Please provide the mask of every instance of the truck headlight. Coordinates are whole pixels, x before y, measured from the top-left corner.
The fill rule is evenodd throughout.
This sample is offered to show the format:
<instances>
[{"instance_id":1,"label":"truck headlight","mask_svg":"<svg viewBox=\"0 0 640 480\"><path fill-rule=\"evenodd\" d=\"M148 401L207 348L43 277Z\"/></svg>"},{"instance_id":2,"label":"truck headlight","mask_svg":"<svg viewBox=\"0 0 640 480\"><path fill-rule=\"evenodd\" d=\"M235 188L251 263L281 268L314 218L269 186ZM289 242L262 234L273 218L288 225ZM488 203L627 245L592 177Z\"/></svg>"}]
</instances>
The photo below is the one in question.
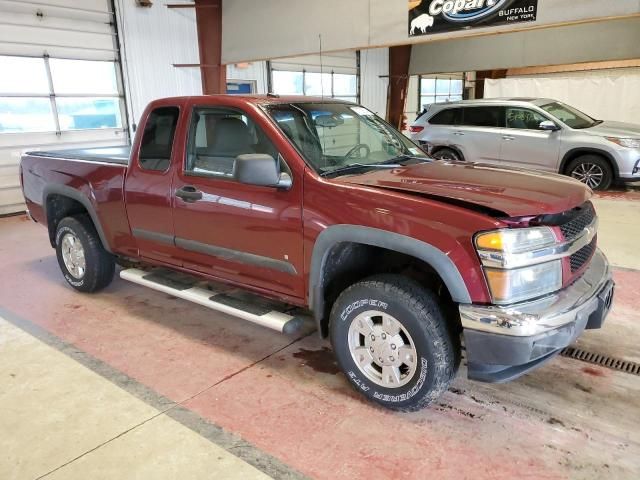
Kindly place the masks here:
<instances>
[{"instance_id":1,"label":"truck headlight","mask_svg":"<svg viewBox=\"0 0 640 480\"><path fill-rule=\"evenodd\" d=\"M493 302L497 304L509 304L542 296L559 290L562 286L562 260L542 261L548 248L552 250L557 245L557 240L552 229L548 227L505 229L481 233L475 237L475 245L483 264L486 278Z\"/></svg>"},{"instance_id":2,"label":"truck headlight","mask_svg":"<svg viewBox=\"0 0 640 480\"><path fill-rule=\"evenodd\" d=\"M640 138L626 138L610 137L606 137L606 139L623 147L630 148L640 148Z\"/></svg>"},{"instance_id":3,"label":"truck headlight","mask_svg":"<svg viewBox=\"0 0 640 480\"><path fill-rule=\"evenodd\" d=\"M485 268L485 275L493 300L497 304L508 304L538 297L554 292L560 289L562 285L562 267L560 259L548 263L508 270L501 269Z\"/></svg>"},{"instance_id":4,"label":"truck headlight","mask_svg":"<svg viewBox=\"0 0 640 480\"><path fill-rule=\"evenodd\" d=\"M476 245L477 249L495 250L507 253L520 253L552 245L556 242L555 236L549 227L534 227L532 228L506 229L483 233L476 236Z\"/></svg>"}]
</instances>

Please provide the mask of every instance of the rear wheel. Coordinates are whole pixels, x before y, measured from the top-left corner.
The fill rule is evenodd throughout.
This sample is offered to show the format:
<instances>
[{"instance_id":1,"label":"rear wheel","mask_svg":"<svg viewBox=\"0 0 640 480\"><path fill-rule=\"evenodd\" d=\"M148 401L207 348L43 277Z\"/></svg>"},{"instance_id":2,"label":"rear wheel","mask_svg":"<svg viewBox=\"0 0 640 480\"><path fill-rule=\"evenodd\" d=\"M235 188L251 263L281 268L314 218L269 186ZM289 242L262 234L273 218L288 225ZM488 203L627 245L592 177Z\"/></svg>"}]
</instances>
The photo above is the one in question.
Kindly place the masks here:
<instances>
[{"instance_id":1,"label":"rear wheel","mask_svg":"<svg viewBox=\"0 0 640 480\"><path fill-rule=\"evenodd\" d=\"M585 184L594 190L605 190L610 187L613 179L613 171L608 161L597 155L585 155L572 160L567 169L567 174Z\"/></svg>"},{"instance_id":2,"label":"rear wheel","mask_svg":"<svg viewBox=\"0 0 640 480\"><path fill-rule=\"evenodd\" d=\"M448 148L442 148L433 153L432 156L433 158L441 160L456 161L462 161L463 159L461 155L456 151L452 149Z\"/></svg>"},{"instance_id":3,"label":"rear wheel","mask_svg":"<svg viewBox=\"0 0 640 480\"><path fill-rule=\"evenodd\" d=\"M86 215L80 215L75 217L67 217L59 222L56 232L56 252L59 265L65 279L74 289L84 292L93 292L103 289L111 283L115 270L115 258L105 250L90 218Z\"/></svg>"},{"instance_id":4,"label":"rear wheel","mask_svg":"<svg viewBox=\"0 0 640 480\"><path fill-rule=\"evenodd\" d=\"M331 314L331 341L339 364L349 380L356 389L371 400L393 410L408 411L419 410L436 400L448 387L456 372L457 358L453 341L448 332L447 325L436 296L410 279L396 275L381 275L356 283L344 291L334 304Z\"/></svg>"}]
</instances>

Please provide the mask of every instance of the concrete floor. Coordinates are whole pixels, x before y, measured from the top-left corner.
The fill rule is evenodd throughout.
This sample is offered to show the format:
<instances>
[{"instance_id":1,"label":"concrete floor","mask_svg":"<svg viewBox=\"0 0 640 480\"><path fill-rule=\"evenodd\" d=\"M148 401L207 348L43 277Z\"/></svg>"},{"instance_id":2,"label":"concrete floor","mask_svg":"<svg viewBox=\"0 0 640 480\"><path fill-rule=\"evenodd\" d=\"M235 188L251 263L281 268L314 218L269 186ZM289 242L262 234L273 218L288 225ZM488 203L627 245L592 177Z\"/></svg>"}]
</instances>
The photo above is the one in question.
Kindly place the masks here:
<instances>
[{"instance_id":1,"label":"concrete floor","mask_svg":"<svg viewBox=\"0 0 640 480\"><path fill-rule=\"evenodd\" d=\"M65 285L43 228L20 217L0 219L0 437L0 479L63 478L274 478L379 479L389 478L486 479L640 478L640 377L562 357L508 385L487 385L467 381L464 366L449 392L433 407L415 414L394 414L365 402L338 371L326 342L316 336L288 337L117 279L102 294L82 295ZM618 286L616 304L603 330L587 332L579 341L581 347L640 363L640 314L635 297L640 280L640 257L634 252L639 234L640 195L634 192L602 195L594 201L601 217L600 244L614 265Z\"/></svg>"}]
</instances>

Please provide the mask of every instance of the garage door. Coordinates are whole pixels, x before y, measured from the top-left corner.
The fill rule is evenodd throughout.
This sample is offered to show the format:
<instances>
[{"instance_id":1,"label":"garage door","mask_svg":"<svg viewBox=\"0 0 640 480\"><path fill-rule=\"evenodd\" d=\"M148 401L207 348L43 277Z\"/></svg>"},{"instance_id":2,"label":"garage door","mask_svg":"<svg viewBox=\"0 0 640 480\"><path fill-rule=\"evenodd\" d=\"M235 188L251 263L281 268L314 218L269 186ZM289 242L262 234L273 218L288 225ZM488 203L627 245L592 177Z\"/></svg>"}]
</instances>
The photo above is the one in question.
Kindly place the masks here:
<instances>
[{"instance_id":1,"label":"garage door","mask_svg":"<svg viewBox=\"0 0 640 480\"><path fill-rule=\"evenodd\" d=\"M117 41L111 4L109 0L51 0L43 2L26 2L10 0L0 0L0 215L25 210L19 186L19 161L22 153L29 150L71 148L87 145L113 145L127 143L126 118L117 47Z\"/></svg>"},{"instance_id":2,"label":"garage door","mask_svg":"<svg viewBox=\"0 0 640 480\"><path fill-rule=\"evenodd\" d=\"M358 103L359 92L358 81L358 55L356 51L346 51L320 55L311 55L281 59L275 59L271 61L271 73L272 89L274 93L283 94L322 96L338 98Z\"/></svg>"}]
</instances>

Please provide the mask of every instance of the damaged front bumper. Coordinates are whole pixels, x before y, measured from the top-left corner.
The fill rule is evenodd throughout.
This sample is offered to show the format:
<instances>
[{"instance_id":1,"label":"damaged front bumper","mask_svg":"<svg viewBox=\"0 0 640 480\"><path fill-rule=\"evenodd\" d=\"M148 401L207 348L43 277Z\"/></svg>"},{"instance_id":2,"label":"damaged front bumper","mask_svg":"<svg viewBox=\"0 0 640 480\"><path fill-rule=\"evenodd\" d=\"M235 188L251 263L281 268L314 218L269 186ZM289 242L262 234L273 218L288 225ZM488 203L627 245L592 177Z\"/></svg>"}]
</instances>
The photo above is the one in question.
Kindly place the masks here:
<instances>
[{"instance_id":1,"label":"damaged front bumper","mask_svg":"<svg viewBox=\"0 0 640 480\"><path fill-rule=\"evenodd\" d=\"M512 380L543 364L577 339L585 329L600 328L611 307L614 291L614 284L608 262L603 253L597 249L586 272L569 287L538 300L507 306L459 305L468 365L468 377L473 380L488 382L504 382Z\"/></svg>"}]
</instances>

